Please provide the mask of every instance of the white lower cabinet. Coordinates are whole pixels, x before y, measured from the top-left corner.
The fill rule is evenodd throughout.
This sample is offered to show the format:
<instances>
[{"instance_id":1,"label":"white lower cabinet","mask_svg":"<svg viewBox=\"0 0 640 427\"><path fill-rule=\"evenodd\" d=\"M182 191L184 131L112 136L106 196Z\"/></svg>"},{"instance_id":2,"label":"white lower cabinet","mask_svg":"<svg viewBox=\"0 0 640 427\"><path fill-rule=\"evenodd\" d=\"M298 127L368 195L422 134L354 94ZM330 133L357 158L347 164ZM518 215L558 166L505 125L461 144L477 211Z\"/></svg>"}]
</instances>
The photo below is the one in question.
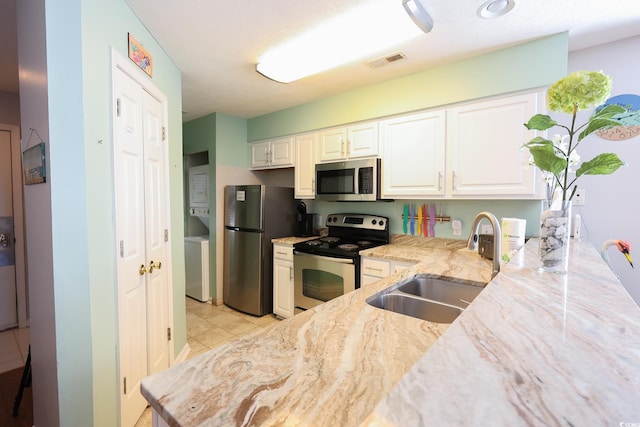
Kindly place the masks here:
<instances>
[{"instance_id":1,"label":"white lower cabinet","mask_svg":"<svg viewBox=\"0 0 640 427\"><path fill-rule=\"evenodd\" d=\"M273 313L283 318L289 318L294 316L294 281L293 258L293 246L284 244L273 244Z\"/></svg>"},{"instance_id":2,"label":"white lower cabinet","mask_svg":"<svg viewBox=\"0 0 640 427\"><path fill-rule=\"evenodd\" d=\"M361 287L371 284L390 275L409 268L416 263L389 260L377 258L367 257L362 256L361 259Z\"/></svg>"}]
</instances>

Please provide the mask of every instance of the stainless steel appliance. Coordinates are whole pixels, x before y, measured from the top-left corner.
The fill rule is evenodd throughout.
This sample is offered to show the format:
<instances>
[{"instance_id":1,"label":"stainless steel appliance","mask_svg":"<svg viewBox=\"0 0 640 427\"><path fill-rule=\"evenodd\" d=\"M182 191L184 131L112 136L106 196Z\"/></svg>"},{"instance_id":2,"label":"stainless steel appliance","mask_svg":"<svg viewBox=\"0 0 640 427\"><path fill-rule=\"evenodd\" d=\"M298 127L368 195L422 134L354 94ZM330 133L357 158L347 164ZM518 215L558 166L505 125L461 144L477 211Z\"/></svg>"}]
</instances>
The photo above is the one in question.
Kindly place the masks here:
<instances>
[{"instance_id":1,"label":"stainless steel appliance","mask_svg":"<svg viewBox=\"0 0 640 427\"><path fill-rule=\"evenodd\" d=\"M260 185L225 186L223 300L226 305L243 312L258 316L272 312L272 238L292 236L296 226L295 203L293 189Z\"/></svg>"},{"instance_id":2,"label":"stainless steel appliance","mask_svg":"<svg viewBox=\"0 0 640 427\"><path fill-rule=\"evenodd\" d=\"M326 224L328 231L328 236L300 243L294 244L294 304L297 308L309 309L360 287L360 250L390 243L389 220L385 217L361 214L332 214L327 216Z\"/></svg>"},{"instance_id":3,"label":"stainless steel appliance","mask_svg":"<svg viewBox=\"0 0 640 427\"><path fill-rule=\"evenodd\" d=\"M359 160L328 163L321 163L316 165L316 200L337 201L375 201L380 199L380 159L371 158Z\"/></svg>"}]
</instances>

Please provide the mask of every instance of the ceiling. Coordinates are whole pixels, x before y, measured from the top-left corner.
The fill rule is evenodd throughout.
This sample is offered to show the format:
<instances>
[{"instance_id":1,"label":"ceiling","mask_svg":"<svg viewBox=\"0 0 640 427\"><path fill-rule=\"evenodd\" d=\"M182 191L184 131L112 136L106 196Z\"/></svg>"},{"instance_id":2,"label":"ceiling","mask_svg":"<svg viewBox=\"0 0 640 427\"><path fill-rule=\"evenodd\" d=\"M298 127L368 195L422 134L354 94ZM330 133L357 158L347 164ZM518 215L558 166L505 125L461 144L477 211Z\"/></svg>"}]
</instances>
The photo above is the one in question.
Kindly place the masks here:
<instances>
[{"instance_id":1,"label":"ceiling","mask_svg":"<svg viewBox=\"0 0 640 427\"><path fill-rule=\"evenodd\" d=\"M396 2L401 9L401 0L169 0L125 0L182 72L183 120L187 121L214 112L249 118L308 102L337 93L414 73L429 68L568 30L571 51L634 36L640 35L640 2L636 0L618 0L614 2L591 0L516 0L516 6L509 14L492 20L480 19L475 12L485 0L421 0L434 20L434 30L394 49L379 52L350 64L287 84L273 82L254 71L257 58L269 48L322 21L355 6L374 1ZM11 65L9 56L15 55L15 37L0 35L0 90L17 92L17 75L5 75L18 68ZM0 0L0 28L11 30L16 24L8 18L15 15L14 0ZM377 68L370 68L364 63L397 52L405 53L406 59ZM544 63L532 58L532 65L543 67Z\"/></svg>"}]
</instances>

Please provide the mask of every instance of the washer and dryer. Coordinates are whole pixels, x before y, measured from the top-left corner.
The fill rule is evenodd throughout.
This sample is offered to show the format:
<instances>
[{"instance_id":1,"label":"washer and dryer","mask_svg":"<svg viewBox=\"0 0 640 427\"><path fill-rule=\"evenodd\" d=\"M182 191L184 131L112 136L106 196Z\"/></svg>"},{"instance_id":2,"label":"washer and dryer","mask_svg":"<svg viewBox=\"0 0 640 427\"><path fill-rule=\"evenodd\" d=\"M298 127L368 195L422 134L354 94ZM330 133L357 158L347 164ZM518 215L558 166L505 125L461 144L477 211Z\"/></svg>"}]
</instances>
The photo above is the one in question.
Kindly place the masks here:
<instances>
[{"instance_id":1,"label":"washer and dryer","mask_svg":"<svg viewBox=\"0 0 640 427\"><path fill-rule=\"evenodd\" d=\"M186 280L185 287L187 296L202 302L208 301L210 297L209 286L209 236L189 236L185 238L185 262Z\"/></svg>"}]
</instances>

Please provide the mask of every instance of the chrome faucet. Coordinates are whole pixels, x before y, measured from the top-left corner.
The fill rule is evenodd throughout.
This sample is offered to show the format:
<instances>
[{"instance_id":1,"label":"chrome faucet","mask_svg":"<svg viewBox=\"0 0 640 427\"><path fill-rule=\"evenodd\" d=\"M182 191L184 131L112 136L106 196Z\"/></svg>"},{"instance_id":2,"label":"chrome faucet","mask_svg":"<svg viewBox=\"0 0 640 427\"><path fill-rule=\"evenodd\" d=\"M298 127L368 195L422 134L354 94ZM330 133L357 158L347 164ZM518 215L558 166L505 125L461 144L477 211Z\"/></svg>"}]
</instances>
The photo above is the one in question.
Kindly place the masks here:
<instances>
[{"instance_id":1,"label":"chrome faucet","mask_svg":"<svg viewBox=\"0 0 640 427\"><path fill-rule=\"evenodd\" d=\"M478 243L479 237L478 235L480 222L483 218L489 220L493 229L493 265L492 278L500 272L500 258L501 248L500 244L501 236L501 229L497 219L492 213L484 211L477 214L473 221L471 228L471 233L468 240L467 246L469 250L478 252Z\"/></svg>"}]
</instances>

